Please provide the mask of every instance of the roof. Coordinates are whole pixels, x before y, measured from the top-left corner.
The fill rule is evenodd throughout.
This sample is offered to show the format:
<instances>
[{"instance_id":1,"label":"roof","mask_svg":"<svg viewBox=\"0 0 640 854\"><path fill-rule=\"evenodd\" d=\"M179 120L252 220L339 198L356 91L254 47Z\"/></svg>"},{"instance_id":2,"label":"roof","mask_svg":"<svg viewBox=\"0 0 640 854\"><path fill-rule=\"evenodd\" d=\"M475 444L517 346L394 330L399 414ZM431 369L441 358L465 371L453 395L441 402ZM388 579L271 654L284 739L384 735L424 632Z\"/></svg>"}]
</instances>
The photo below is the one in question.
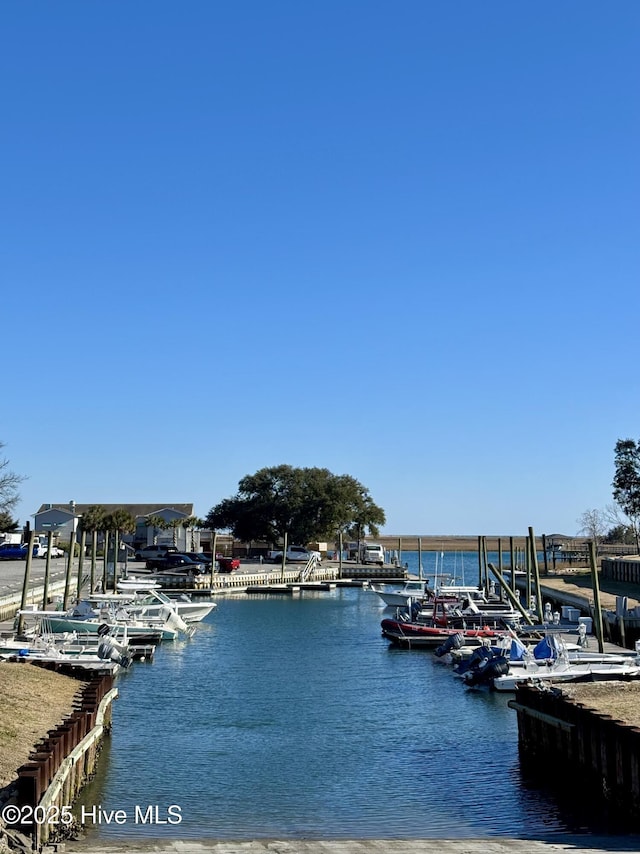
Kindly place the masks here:
<instances>
[{"instance_id":1,"label":"roof","mask_svg":"<svg viewBox=\"0 0 640 854\"><path fill-rule=\"evenodd\" d=\"M193 503L177 503L129 504L125 503L107 504L96 502L85 504L76 503L73 508L70 502L56 504L42 504L34 515L39 515L50 510L56 510L70 512L74 512L76 516L82 515L92 506L101 506L108 514L121 508L135 517L156 514L163 510L174 510L187 516L193 516Z\"/></svg>"}]
</instances>

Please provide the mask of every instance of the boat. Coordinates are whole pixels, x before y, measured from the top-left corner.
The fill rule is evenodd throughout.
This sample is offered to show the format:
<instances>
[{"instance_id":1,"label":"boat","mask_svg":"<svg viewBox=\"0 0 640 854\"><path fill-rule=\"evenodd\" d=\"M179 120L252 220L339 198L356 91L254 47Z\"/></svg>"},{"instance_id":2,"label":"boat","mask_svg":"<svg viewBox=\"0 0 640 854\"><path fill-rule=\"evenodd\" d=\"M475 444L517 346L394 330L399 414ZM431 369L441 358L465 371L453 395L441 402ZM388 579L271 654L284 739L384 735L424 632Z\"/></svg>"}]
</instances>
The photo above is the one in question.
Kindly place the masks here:
<instances>
[{"instance_id":1,"label":"boat","mask_svg":"<svg viewBox=\"0 0 640 854\"><path fill-rule=\"evenodd\" d=\"M613 662L602 661L598 662L572 662L565 659L559 660L546 667L539 667L533 672L526 669L515 669L509 668L508 672L493 679L492 688L497 691L509 692L515 691L518 684L531 680L539 684L545 684L557 682L589 682L619 680L631 680L640 679L640 664L628 660Z\"/></svg>"},{"instance_id":2,"label":"boat","mask_svg":"<svg viewBox=\"0 0 640 854\"><path fill-rule=\"evenodd\" d=\"M98 609L94 609L90 601L82 600L66 612L41 610L17 612L26 619L47 620L49 631L54 634L70 632L75 632L78 636L85 635L96 637L105 626L113 631L114 636L120 637L125 634L133 640L138 636L143 636L146 643L152 643L158 640L174 640L181 634L192 636L195 626L188 626L175 610L167 606L155 617L143 618L127 611L125 605L118 606L113 603L106 603Z\"/></svg>"},{"instance_id":3,"label":"boat","mask_svg":"<svg viewBox=\"0 0 640 854\"><path fill-rule=\"evenodd\" d=\"M424 599L428 599L429 595L433 593L429 587L428 581L417 579L411 579L406 581L402 588L393 590L386 586L378 584L369 583L369 589L378 595L387 607L398 607L407 606L411 600Z\"/></svg>"},{"instance_id":4,"label":"boat","mask_svg":"<svg viewBox=\"0 0 640 854\"><path fill-rule=\"evenodd\" d=\"M457 665L454 670L463 680L468 687L486 687L505 692L515 691L518 684L531 680L537 683L619 680L640 679L640 658L636 655L629 656L606 653L594 653L580 649L570 650L558 637L544 637L532 650L526 649L517 638L512 639L510 648L503 645L491 648L487 646L474 652L470 659Z\"/></svg>"},{"instance_id":5,"label":"boat","mask_svg":"<svg viewBox=\"0 0 640 854\"><path fill-rule=\"evenodd\" d=\"M131 577L117 581L117 588L120 594L95 594L89 597L89 601L99 604L114 602L120 605L124 605L129 613L144 617L157 617L162 611L168 607L176 611L186 623L200 622L217 607L217 603L204 600L195 602L185 594L171 597L162 591L160 585L153 580Z\"/></svg>"},{"instance_id":6,"label":"boat","mask_svg":"<svg viewBox=\"0 0 640 854\"><path fill-rule=\"evenodd\" d=\"M57 636L50 631L44 618L38 625L35 632L29 637L15 637L10 640L4 639L0 648L0 660L7 661L51 662L70 664L89 670L107 671L115 675L120 669L129 667L133 657L130 651L127 636L118 641L105 626L98 635L96 644L84 644L76 642L76 635Z\"/></svg>"},{"instance_id":7,"label":"boat","mask_svg":"<svg viewBox=\"0 0 640 854\"><path fill-rule=\"evenodd\" d=\"M432 626L422 623L414 623L391 619L386 619L381 622L382 635L396 645L411 647L419 646L435 648L439 646L451 636L460 636L465 644L480 644L483 638L493 639L500 637L500 632L487 627L483 628L461 629Z\"/></svg>"},{"instance_id":8,"label":"boat","mask_svg":"<svg viewBox=\"0 0 640 854\"><path fill-rule=\"evenodd\" d=\"M467 612L461 611L456 601L451 601L445 598L436 597L426 605L422 601L411 601L408 607L397 608L395 618L384 619L381 623L382 634L393 643L414 646L439 646L451 635L460 634L465 644L478 644L483 638L496 639L513 633L513 624L502 614L485 615L476 609Z\"/></svg>"}]
</instances>

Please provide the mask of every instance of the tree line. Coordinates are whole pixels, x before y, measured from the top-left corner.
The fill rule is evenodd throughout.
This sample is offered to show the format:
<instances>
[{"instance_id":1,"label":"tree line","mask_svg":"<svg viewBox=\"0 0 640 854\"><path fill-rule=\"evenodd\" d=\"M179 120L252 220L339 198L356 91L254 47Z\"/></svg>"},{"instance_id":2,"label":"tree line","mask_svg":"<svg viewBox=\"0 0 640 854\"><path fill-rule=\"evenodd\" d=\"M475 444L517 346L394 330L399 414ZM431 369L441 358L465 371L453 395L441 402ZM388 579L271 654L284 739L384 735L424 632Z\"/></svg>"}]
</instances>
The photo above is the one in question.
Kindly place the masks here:
<instances>
[{"instance_id":1,"label":"tree line","mask_svg":"<svg viewBox=\"0 0 640 854\"><path fill-rule=\"evenodd\" d=\"M307 543L334 539L342 535L347 539L361 540L368 534L376 537L385 521L385 511L374 502L367 488L350 475L335 475L325 468L296 468L289 465L279 465L262 469L241 479L236 493L213 506L205 519L190 517L168 521L157 515L146 518L146 525L153 529L154 543L159 531L173 529L175 542L177 528L228 531L237 539L245 543L259 541L277 545L287 536L290 543ZM121 535L135 533L136 520L130 513L121 508L108 512L100 505L92 505L80 518L80 530L87 532L115 532ZM9 471L7 459L0 461L0 531L16 531L20 526L10 515L19 499L18 487L24 478Z\"/></svg>"}]
</instances>

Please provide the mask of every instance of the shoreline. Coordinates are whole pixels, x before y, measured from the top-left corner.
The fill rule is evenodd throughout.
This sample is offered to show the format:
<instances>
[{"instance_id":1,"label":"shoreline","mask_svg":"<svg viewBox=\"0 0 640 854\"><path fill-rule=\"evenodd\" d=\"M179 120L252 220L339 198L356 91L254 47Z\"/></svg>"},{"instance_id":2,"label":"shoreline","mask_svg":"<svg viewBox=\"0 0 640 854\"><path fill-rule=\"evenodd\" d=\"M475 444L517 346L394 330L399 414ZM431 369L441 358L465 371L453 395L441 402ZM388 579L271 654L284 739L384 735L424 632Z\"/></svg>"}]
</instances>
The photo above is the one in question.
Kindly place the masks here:
<instances>
[{"instance_id":1,"label":"shoreline","mask_svg":"<svg viewBox=\"0 0 640 854\"><path fill-rule=\"evenodd\" d=\"M608 851L640 852L640 838L633 836L590 836L586 834L563 834L546 840L505 837L492 837L428 839L322 839L268 838L255 840L163 839L121 839L112 841L92 842L88 840L66 841L65 851L74 854L154 854L551 854L561 852L576 854L603 854Z\"/></svg>"}]
</instances>

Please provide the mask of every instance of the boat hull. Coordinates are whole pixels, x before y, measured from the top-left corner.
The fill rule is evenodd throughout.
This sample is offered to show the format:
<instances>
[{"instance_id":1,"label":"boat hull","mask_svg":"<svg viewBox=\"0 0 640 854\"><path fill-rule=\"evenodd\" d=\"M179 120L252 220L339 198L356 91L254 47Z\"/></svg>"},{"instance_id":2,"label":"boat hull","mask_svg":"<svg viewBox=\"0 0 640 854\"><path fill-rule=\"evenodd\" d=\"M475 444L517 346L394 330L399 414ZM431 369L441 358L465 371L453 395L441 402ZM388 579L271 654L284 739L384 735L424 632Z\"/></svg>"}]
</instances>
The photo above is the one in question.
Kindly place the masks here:
<instances>
[{"instance_id":1,"label":"boat hull","mask_svg":"<svg viewBox=\"0 0 640 854\"><path fill-rule=\"evenodd\" d=\"M406 622L390 619L386 619L381 622L382 635L395 644L407 646L420 646L437 647L452 635L462 635L465 643L481 643L485 638L496 639L504 634L489 628L483 628L462 630L458 628L447 628Z\"/></svg>"}]
</instances>

